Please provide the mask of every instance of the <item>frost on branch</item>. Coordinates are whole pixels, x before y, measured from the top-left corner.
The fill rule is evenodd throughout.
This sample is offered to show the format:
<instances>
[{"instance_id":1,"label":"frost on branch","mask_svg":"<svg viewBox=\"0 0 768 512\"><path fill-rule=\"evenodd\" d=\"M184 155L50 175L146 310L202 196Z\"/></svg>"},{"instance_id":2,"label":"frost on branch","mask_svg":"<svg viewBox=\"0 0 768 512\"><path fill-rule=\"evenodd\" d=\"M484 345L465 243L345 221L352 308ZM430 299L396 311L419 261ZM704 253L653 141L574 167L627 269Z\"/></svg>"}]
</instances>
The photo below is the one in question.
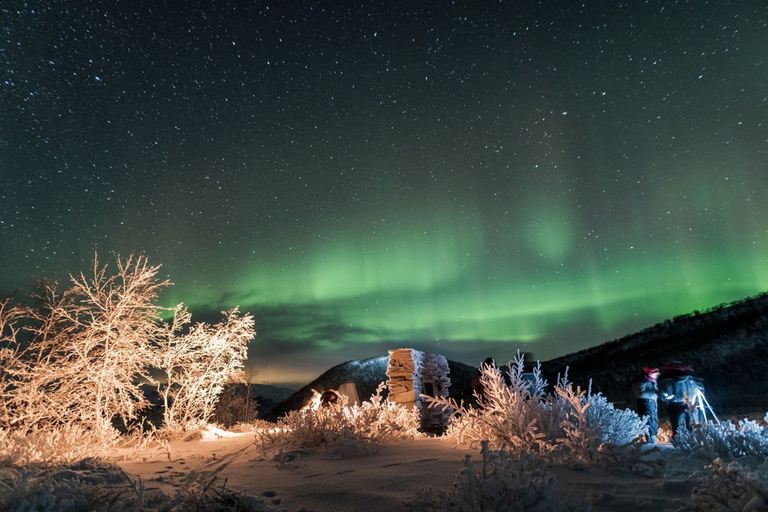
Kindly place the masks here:
<instances>
[{"instance_id":1,"label":"frost on branch","mask_svg":"<svg viewBox=\"0 0 768 512\"><path fill-rule=\"evenodd\" d=\"M672 442L677 448L694 456L707 460L710 464L692 478L700 483L692 492L692 497L698 510L765 510L768 506L768 429L755 421L744 418L736 424L731 421L693 425L692 431L681 431ZM764 420L768 422L768 413Z\"/></svg>"},{"instance_id":2,"label":"frost on branch","mask_svg":"<svg viewBox=\"0 0 768 512\"><path fill-rule=\"evenodd\" d=\"M159 384L164 404L164 426L171 431L182 431L206 422L211 418L224 386L227 382L241 378L243 363L247 356L247 344L254 336L254 318L250 315L240 316L237 308L223 313L224 319L219 324L213 325L202 323L195 324L187 334L179 334L180 329L189 322L190 316L186 309L179 305L174 312L174 318L160 343L156 358L157 364L165 375L165 382Z\"/></svg>"},{"instance_id":3,"label":"frost on branch","mask_svg":"<svg viewBox=\"0 0 768 512\"><path fill-rule=\"evenodd\" d=\"M0 457L5 456L17 464L56 463L70 463L98 455L99 447L109 444L115 440L116 436L105 438L104 433L98 433L75 424L43 429L37 426L26 430L14 429L6 430L0 428Z\"/></svg>"},{"instance_id":4,"label":"frost on branch","mask_svg":"<svg viewBox=\"0 0 768 512\"><path fill-rule=\"evenodd\" d=\"M16 382L22 367L20 359L23 354L22 348L19 342L22 321L29 316L30 312L26 307L16 304L10 299L1 299L0 304L0 434L3 428L8 428L17 414L11 403L11 397L15 394Z\"/></svg>"}]
</instances>

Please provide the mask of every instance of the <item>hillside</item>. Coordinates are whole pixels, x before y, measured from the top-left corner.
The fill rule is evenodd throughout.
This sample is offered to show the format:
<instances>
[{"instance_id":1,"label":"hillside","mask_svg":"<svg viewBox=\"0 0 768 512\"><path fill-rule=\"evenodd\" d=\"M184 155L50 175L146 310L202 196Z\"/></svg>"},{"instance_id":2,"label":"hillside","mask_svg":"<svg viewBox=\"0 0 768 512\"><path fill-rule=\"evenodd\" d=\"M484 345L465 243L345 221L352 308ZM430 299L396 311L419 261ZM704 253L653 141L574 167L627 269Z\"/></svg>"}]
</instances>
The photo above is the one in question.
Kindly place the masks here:
<instances>
[{"instance_id":1,"label":"hillside","mask_svg":"<svg viewBox=\"0 0 768 512\"><path fill-rule=\"evenodd\" d=\"M354 382L361 400L368 400L380 383L387 380L386 372L388 363L388 356L383 356L375 358L349 361L333 367L296 392L281 404L274 408L264 418L272 421L290 411L303 407L311 398L313 389L321 392L328 389L333 389L345 382ZM451 380L450 396L466 402L472 400L471 379L476 369L465 364L448 360ZM384 393L386 397L386 388Z\"/></svg>"},{"instance_id":2,"label":"hillside","mask_svg":"<svg viewBox=\"0 0 768 512\"><path fill-rule=\"evenodd\" d=\"M768 407L768 293L729 304L723 304L706 311L677 316L636 333L603 344L542 363L542 370L551 385L568 366L570 380L586 389L591 378L594 391L600 391L619 406L635 404L630 383L646 365L662 367L668 361L679 360L694 367L696 374L704 378L709 399L719 412L731 412L745 403L754 404L758 407ZM387 356L364 360L345 362L330 369L295 393L266 415L266 419L274 419L307 403L313 389L320 391L337 387L346 380L355 382L361 399L365 400L372 395L379 383L386 380ZM462 363L449 361L451 382L450 396L466 402L474 402L470 384L476 368Z\"/></svg>"},{"instance_id":3,"label":"hillside","mask_svg":"<svg viewBox=\"0 0 768 512\"><path fill-rule=\"evenodd\" d=\"M720 305L707 311L678 316L631 335L543 363L542 367L551 382L568 366L570 380L586 388L591 377L594 391L600 391L616 403L634 403L630 381L647 365L660 367L670 361L677 360L693 366L696 374L704 378L710 402L722 410L732 409L737 403L749 397L768 393L768 293L726 305Z\"/></svg>"},{"instance_id":4,"label":"hillside","mask_svg":"<svg viewBox=\"0 0 768 512\"><path fill-rule=\"evenodd\" d=\"M262 384L251 384L251 395L258 404L258 417L260 418L268 414L273 408L282 403L296 391L287 388Z\"/></svg>"}]
</instances>

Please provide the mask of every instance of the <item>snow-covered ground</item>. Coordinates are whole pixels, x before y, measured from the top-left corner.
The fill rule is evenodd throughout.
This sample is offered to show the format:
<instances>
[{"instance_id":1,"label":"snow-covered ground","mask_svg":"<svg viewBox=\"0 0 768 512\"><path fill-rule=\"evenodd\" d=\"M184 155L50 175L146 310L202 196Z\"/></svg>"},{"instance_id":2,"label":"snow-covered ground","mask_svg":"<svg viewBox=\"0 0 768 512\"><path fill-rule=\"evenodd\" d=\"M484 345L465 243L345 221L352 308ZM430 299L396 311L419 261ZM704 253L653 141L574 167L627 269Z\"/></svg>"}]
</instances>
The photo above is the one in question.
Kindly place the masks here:
<instances>
[{"instance_id":1,"label":"snow-covered ground","mask_svg":"<svg viewBox=\"0 0 768 512\"><path fill-rule=\"evenodd\" d=\"M152 457L135 459L128 450L105 453L107 460L116 464L129 474L142 479L147 489L158 488L172 494L177 490L217 477L217 485L225 482L228 488L259 497L276 508L285 510L393 512L405 509L404 500L415 498L415 488L429 486L448 490L453 485L456 475L464 466L463 458L467 453L479 462L480 452L457 447L445 438L420 436L414 439L387 443L379 446L377 453L341 459L326 456L321 448L304 449L283 454L282 461L272 453L265 457L253 443L254 433L241 433L220 438L172 442L169 450L157 451ZM614 511L679 509L692 505L690 494L695 484L688 480L689 475L704 465L703 461L663 444L647 457L665 460L664 477L648 478L633 473L611 471L595 466L565 467L556 465L550 469L556 475L555 495L569 502L586 499L592 503L593 509Z\"/></svg>"}]
</instances>

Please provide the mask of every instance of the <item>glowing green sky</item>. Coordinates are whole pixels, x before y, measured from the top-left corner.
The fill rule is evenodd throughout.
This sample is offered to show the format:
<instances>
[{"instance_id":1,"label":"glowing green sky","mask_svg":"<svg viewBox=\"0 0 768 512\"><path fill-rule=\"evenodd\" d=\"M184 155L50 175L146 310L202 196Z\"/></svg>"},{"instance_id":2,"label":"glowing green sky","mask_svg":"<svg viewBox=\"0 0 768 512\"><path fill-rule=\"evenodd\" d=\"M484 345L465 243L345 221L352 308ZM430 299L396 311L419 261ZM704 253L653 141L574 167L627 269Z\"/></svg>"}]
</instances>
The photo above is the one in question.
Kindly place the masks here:
<instances>
[{"instance_id":1,"label":"glowing green sky","mask_svg":"<svg viewBox=\"0 0 768 512\"><path fill-rule=\"evenodd\" d=\"M251 362L266 382L303 382L342 361L385 354L387 349L408 344L475 365L489 355L505 360L522 347L544 360L612 339L666 318L768 290L768 9L765 2L481 2L371 2L355 7L297 1L278 4L159 6L61 9L48 1L6 17L0 122L0 293L25 293L35 276L63 277L86 266L95 246L103 253L143 251L177 284L161 298L167 305L184 300L200 319L215 320L218 311L236 305L257 315Z\"/></svg>"}]
</instances>

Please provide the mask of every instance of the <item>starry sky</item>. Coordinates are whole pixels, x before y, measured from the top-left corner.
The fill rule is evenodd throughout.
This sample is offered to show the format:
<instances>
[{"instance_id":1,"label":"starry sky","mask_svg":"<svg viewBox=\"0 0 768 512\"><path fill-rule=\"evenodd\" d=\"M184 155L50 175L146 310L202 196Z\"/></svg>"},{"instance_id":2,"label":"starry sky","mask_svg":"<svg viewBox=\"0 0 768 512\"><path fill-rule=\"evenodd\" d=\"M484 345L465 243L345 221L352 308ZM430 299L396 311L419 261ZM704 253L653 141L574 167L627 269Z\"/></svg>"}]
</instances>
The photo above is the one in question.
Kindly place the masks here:
<instances>
[{"instance_id":1,"label":"starry sky","mask_svg":"<svg viewBox=\"0 0 768 512\"><path fill-rule=\"evenodd\" d=\"M666 318L768 290L768 5L763 1L397 1L343 2L57 1L5 2L0 15L0 293L24 296L40 276L66 281L67 273L86 269L95 248L104 257L143 251L174 284L160 299L165 306L184 301L198 320L216 321L219 311L237 305L255 315L258 335L252 344L249 362L263 382L303 384L333 365L351 359L384 355L387 349L410 345L474 365L489 355L505 361L521 348L544 360L613 339Z\"/></svg>"}]
</instances>

